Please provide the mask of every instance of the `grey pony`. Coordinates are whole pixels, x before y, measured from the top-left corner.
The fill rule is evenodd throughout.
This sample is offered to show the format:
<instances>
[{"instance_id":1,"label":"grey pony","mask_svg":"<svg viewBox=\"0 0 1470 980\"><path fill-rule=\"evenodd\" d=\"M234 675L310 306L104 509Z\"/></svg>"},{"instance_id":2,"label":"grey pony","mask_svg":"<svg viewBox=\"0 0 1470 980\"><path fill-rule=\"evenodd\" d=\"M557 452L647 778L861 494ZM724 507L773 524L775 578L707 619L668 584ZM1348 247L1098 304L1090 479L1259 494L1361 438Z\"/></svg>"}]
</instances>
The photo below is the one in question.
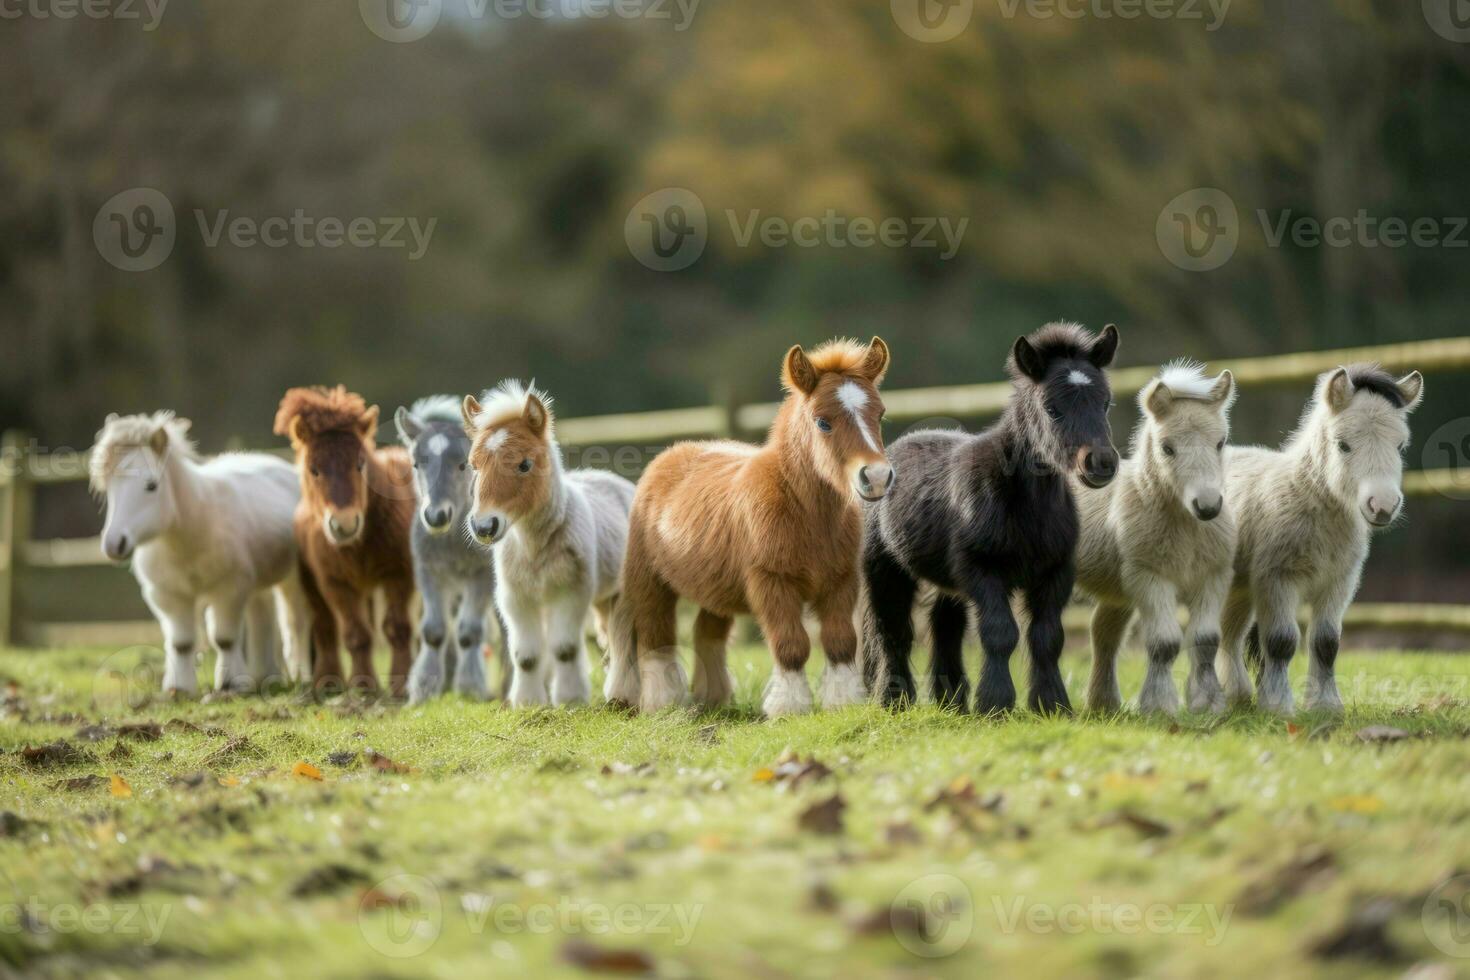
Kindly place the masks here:
<instances>
[{"instance_id":1,"label":"grey pony","mask_svg":"<svg viewBox=\"0 0 1470 980\"><path fill-rule=\"evenodd\" d=\"M490 555L473 543L463 526L470 509L471 472L466 464L471 443L462 426L459 398L443 395L422 398L395 413L396 429L413 460L417 518L412 524L411 543L415 577L423 604L419 653L411 669L408 686L410 704L419 704L443 692L449 668L453 670L453 690L484 700L490 696L481 648L488 625L498 625L493 604L495 577ZM511 675L504 642L496 644L502 679L501 697Z\"/></svg>"}]
</instances>

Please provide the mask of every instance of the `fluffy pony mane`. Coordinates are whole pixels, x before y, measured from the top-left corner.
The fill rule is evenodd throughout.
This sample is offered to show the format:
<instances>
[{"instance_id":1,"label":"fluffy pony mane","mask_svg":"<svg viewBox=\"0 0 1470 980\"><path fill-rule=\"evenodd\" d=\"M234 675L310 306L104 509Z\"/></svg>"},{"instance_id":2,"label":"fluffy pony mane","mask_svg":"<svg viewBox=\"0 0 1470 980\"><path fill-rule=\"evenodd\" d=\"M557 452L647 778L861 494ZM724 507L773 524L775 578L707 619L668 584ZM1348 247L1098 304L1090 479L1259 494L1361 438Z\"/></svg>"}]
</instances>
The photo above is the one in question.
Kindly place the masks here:
<instances>
[{"instance_id":1,"label":"fluffy pony mane","mask_svg":"<svg viewBox=\"0 0 1470 980\"><path fill-rule=\"evenodd\" d=\"M293 419L300 418L305 434L316 435L331 431L348 431L357 429L368 409L363 398L355 393L348 392L343 384L332 388L321 386L290 388L281 400L274 422L273 432L278 435L289 436Z\"/></svg>"},{"instance_id":2,"label":"fluffy pony mane","mask_svg":"<svg viewBox=\"0 0 1470 980\"><path fill-rule=\"evenodd\" d=\"M534 395L547 410L548 422L547 430L549 434L554 426L551 397L544 391L537 389L533 380L529 385L517 379L506 379L494 388L485 390L480 399L480 410L476 415L474 421L476 428L485 428L504 423L522 415L529 398Z\"/></svg>"},{"instance_id":3,"label":"fluffy pony mane","mask_svg":"<svg viewBox=\"0 0 1470 980\"><path fill-rule=\"evenodd\" d=\"M1363 362L1345 366L1354 388L1367 390L1385 399L1396 409L1404 408L1407 404L1394 376L1376 363ZM1333 372L1328 372L1318 378L1318 386L1324 385Z\"/></svg>"},{"instance_id":4,"label":"fluffy pony mane","mask_svg":"<svg viewBox=\"0 0 1470 980\"><path fill-rule=\"evenodd\" d=\"M856 373L867 360L869 344L848 338L835 338L819 345L806 355L818 375L826 373Z\"/></svg>"},{"instance_id":5,"label":"fluffy pony mane","mask_svg":"<svg viewBox=\"0 0 1470 980\"><path fill-rule=\"evenodd\" d=\"M1205 366L1196 360L1182 359L1164 365L1157 376L1158 381L1166 387L1175 398L1206 400L1210 398L1216 381L1205 374Z\"/></svg>"},{"instance_id":6,"label":"fluffy pony mane","mask_svg":"<svg viewBox=\"0 0 1470 980\"><path fill-rule=\"evenodd\" d=\"M1045 325L1027 335L1027 340L1044 362L1063 357L1085 359L1096 340L1095 336L1080 324L1066 321L1057 321ZM1016 363L1013 350L1006 360L1006 372L1015 383L1032 383Z\"/></svg>"},{"instance_id":7,"label":"fluffy pony mane","mask_svg":"<svg viewBox=\"0 0 1470 980\"><path fill-rule=\"evenodd\" d=\"M409 408L409 414L422 423L451 423L457 426L462 425L461 405L460 400L451 395L431 395L416 400Z\"/></svg>"},{"instance_id":8,"label":"fluffy pony mane","mask_svg":"<svg viewBox=\"0 0 1470 980\"><path fill-rule=\"evenodd\" d=\"M89 480L92 493L103 494L122 457L132 450L150 447L156 434L161 431L166 434L168 451L182 453L187 459L196 460L201 458L196 446L186 434L192 422L187 419L177 417L173 411L163 410L148 414L137 414L125 416L110 415L98 433L89 460Z\"/></svg>"}]
</instances>

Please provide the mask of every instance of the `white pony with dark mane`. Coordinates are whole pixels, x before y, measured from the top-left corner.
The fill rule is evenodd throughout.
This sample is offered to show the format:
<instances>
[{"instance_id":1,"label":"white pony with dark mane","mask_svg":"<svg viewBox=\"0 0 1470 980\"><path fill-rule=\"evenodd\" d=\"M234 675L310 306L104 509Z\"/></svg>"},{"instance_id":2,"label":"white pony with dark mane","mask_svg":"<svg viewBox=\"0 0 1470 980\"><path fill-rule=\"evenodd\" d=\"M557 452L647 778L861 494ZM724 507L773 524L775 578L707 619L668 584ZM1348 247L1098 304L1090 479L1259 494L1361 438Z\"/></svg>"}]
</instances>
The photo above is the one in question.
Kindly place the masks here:
<instances>
[{"instance_id":1,"label":"white pony with dark mane","mask_svg":"<svg viewBox=\"0 0 1470 980\"><path fill-rule=\"evenodd\" d=\"M204 459L186 435L190 422L164 410L150 415L108 416L90 458L91 488L107 502L101 549L112 561L132 560L132 571L163 631L167 648L163 690L189 694L197 693L196 655L201 612L211 645L216 649L215 688L220 691L245 691L281 674L276 644L277 627L269 591L276 590L288 680L307 680L311 614L299 578L293 521L300 492L296 471L288 461L262 453L231 453Z\"/></svg>"},{"instance_id":2,"label":"white pony with dark mane","mask_svg":"<svg viewBox=\"0 0 1470 980\"><path fill-rule=\"evenodd\" d=\"M1199 364L1178 362L1166 366L1139 394L1142 420L1135 431L1129 458L1122 461L1117 478L1104 488L1076 494L1082 528L1076 559L1078 586L1098 600L1092 619L1093 662L1088 705L1094 710L1116 710L1122 703L1116 673L1116 655L1135 610L1149 659L1138 705L1141 712L1177 713L1180 699L1171 672L1183 643L1191 652L1187 697L1190 711L1221 710L1225 699L1215 671L1222 609L1232 581L1236 523L1225 502L1225 451L1235 387L1230 371L1208 378ZM1187 638L1176 619L1180 603L1190 612Z\"/></svg>"},{"instance_id":3,"label":"white pony with dark mane","mask_svg":"<svg viewBox=\"0 0 1470 980\"><path fill-rule=\"evenodd\" d=\"M1403 456L1409 441L1408 416L1423 398L1423 377L1417 370L1397 379L1374 364L1355 364L1322 374L1299 426L1279 451L1256 446L1227 449L1227 497L1239 527L1235 581L1224 612L1221 658L1227 697L1237 704L1251 699L1251 683L1241 645L1251 621L1252 655L1260 660L1259 707L1281 714L1291 714L1294 702L1286 671L1300 639L1296 613L1302 601L1311 607L1310 658L1303 705L1308 709L1343 710L1334 675L1343 617L1357 590L1372 530L1389 526L1401 513Z\"/></svg>"}]
</instances>

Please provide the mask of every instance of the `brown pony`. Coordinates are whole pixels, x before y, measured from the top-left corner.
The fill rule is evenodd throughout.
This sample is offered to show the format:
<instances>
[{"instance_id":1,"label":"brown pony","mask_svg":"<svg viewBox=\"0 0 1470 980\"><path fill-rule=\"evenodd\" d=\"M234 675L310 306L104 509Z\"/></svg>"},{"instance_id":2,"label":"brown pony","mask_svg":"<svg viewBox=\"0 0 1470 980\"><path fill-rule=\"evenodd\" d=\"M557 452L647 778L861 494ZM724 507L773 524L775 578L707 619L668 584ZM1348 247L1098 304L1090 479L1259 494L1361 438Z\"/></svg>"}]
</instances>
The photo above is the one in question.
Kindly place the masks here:
<instances>
[{"instance_id":1,"label":"brown pony","mask_svg":"<svg viewBox=\"0 0 1470 980\"><path fill-rule=\"evenodd\" d=\"M728 702L734 686L725 662L733 615L753 612L778 664L765 695L763 709L771 716L810 711L813 698L803 670L811 648L802 613L809 604L820 621L820 636L828 664L822 683L822 703L830 708L863 700L867 693L855 666L856 636L853 623L862 517L857 499L878 500L893 486L894 474L884 454L880 425L883 409L877 389L889 365L889 348L876 336L868 345L839 339L806 354L799 345L788 351L781 378L788 393L763 447L728 441L679 443L660 454L642 475L633 505L621 596L613 615L611 666L604 690L609 701L654 710L683 701L687 684L675 650L675 606L680 595L701 606L694 627L694 698L708 706Z\"/></svg>"},{"instance_id":2,"label":"brown pony","mask_svg":"<svg viewBox=\"0 0 1470 980\"><path fill-rule=\"evenodd\" d=\"M373 692L379 687L371 662L373 642L371 595L380 587L386 596L383 631L391 648L390 689L395 696L402 696L410 666L411 628L409 609L415 590L409 537L415 506L410 459L402 447L376 448L374 443L379 410L341 386L290 389L282 399L274 423L275 434L289 436L296 457L303 493L295 516L295 532L303 569L314 611L314 684L320 691L343 683L337 636L343 636L353 664L348 686Z\"/></svg>"}]
</instances>

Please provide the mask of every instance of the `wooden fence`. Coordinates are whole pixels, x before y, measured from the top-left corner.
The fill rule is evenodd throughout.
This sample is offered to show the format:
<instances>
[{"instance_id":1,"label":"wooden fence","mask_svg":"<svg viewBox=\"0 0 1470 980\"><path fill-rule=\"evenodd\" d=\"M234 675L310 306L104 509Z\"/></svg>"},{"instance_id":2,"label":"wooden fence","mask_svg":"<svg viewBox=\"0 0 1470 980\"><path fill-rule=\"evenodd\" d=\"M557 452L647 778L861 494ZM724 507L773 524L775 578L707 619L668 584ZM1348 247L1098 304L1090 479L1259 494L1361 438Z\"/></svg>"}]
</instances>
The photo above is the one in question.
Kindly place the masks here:
<instances>
[{"instance_id":1,"label":"wooden fence","mask_svg":"<svg viewBox=\"0 0 1470 980\"><path fill-rule=\"evenodd\" d=\"M33 541L31 531L36 493L48 487L87 480L85 454L45 454L32 451L24 434L10 432L0 442L0 645L43 646L156 642L157 630L148 620L85 619L75 615L64 622L30 614L41 575L66 592L67 609L79 614L95 592L126 589L136 602L136 591L124 570L103 557L97 538ZM777 402L742 405L725 405L558 420L558 438L566 447L619 446L653 447L681 438L754 433L765 429L777 413ZM1391 370L1419 369L1427 374L1470 369L1470 336L1378 346L1211 362L1213 368L1231 368L1241 388L1310 383L1318 374L1342 363L1375 360ZM885 391L883 397L891 422L979 418L1000 413L1010 393L1009 383L998 383ZM1443 604L1356 604L1350 616L1354 625L1397 629L1470 631L1470 606ZM1410 496L1442 495L1470 501L1469 468L1410 472L1405 475L1404 490ZM1114 391L1120 400L1139 391L1156 373L1156 366L1138 366L1110 371Z\"/></svg>"}]
</instances>

